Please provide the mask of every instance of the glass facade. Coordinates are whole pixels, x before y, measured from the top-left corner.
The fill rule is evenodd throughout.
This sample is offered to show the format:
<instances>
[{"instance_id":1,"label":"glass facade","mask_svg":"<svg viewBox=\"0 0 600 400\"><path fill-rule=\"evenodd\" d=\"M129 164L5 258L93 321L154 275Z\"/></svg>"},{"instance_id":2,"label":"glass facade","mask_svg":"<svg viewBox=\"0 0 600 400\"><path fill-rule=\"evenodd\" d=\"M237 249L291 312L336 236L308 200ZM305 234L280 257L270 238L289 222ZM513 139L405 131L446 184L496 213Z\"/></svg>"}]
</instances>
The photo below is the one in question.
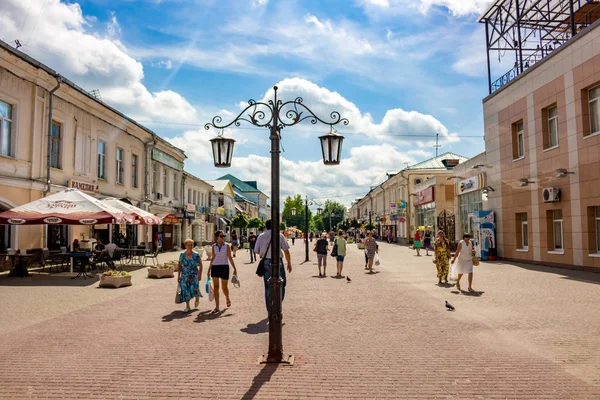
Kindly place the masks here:
<instances>
[{"instance_id":1,"label":"glass facade","mask_svg":"<svg viewBox=\"0 0 600 400\"><path fill-rule=\"evenodd\" d=\"M459 237L466 233L471 233L470 219L469 214L476 211L481 211L483 208L482 195L482 191L475 191L458 196L459 198L460 227Z\"/></svg>"}]
</instances>

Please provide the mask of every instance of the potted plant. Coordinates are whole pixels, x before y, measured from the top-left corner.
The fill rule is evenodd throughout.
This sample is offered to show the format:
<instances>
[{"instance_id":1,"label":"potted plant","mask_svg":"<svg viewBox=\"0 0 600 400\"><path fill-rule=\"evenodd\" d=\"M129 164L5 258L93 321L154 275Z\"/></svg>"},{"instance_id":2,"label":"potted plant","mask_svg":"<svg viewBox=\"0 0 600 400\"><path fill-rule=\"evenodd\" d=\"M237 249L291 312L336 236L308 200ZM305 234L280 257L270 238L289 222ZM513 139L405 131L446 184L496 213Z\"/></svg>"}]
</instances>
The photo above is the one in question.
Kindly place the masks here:
<instances>
[{"instance_id":1,"label":"potted plant","mask_svg":"<svg viewBox=\"0 0 600 400\"><path fill-rule=\"evenodd\" d=\"M161 264L147 268L148 272L148 278L167 278L174 277L175 268L173 264L166 263L168 264Z\"/></svg>"},{"instance_id":2,"label":"potted plant","mask_svg":"<svg viewBox=\"0 0 600 400\"><path fill-rule=\"evenodd\" d=\"M99 287L109 287L118 288L124 286L131 286L132 284L131 279L132 277L130 273L123 271L118 271L110 270L100 275Z\"/></svg>"}]
</instances>

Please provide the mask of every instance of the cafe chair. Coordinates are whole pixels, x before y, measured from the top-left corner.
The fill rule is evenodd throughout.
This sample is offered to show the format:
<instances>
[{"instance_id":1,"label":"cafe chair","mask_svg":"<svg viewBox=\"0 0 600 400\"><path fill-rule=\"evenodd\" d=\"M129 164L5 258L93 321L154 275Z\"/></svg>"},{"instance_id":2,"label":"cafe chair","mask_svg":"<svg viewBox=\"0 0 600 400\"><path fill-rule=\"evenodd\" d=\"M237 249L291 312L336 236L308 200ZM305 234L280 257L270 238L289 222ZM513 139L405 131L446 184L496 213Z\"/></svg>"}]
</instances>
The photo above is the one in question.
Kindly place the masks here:
<instances>
[{"instance_id":1,"label":"cafe chair","mask_svg":"<svg viewBox=\"0 0 600 400\"><path fill-rule=\"evenodd\" d=\"M47 247L42 250L41 261L41 265L42 269L41 272L44 272L45 267L47 266L49 267L49 271L52 272L52 267L56 267L57 273L59 272L59 267L63 266L62 265L62 261L61 263L57 263L55 259L50 253Z\"/></svg>"},{"instance_id":2,"label":"cafe chair","mask_svg":"<svg viewBox=\"0 0 600 400\"><path fill-rule=\"evenodd\" d=\"M144 265L148 265L146 263L148 259L152 259L153 265L158 264L158 254L162 248L161 246L157 246L156 250L152 253L146 254L144 256Z\"/></svg>"}]
</instances>

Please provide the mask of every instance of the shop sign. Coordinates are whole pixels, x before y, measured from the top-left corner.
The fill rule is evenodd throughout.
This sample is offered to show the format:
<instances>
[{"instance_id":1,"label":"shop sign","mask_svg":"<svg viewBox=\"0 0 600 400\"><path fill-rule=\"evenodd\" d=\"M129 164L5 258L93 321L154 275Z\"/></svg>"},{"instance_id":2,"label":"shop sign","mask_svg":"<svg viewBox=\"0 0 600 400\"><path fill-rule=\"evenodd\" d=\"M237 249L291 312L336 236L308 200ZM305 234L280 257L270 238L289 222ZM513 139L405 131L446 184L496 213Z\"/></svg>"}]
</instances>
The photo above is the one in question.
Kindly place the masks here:
<instances>
[{"instance_id":1,"label":"shop sign","mask_svg":"<svg viewBox=\"0 0 600 400\"><path fill-rule=\"evenodd\" d=\"M183 170L183 162L179 161L174 157L157 149L152 149L152 159L165 165L175 169L179 171Z\"/></svg>"},{"instance_id":2,"label":"shop sign","mask_svg":"<svg viewBox=\"0 0 600 400\"><path fill-rule=\"evenodd\" d=\"M388 220L387 219L386 217L382 217L381 220L382 223L384 223Z\"/></svg>"},{"instance_id":3,"label":"shop sign","mask_svg":"<svg viewBox=\"0 0 600 400\"><path fill-rule=\"evenodd\" d=\"M391 220L393 221L397 221L398 219L398 215L394 214L391 215Z\"/></svg>"},{"instance_id":4,"label":"shop sign","mask_svg":"<svg viewBox=\"0 0 600 400\"><path fill-rule=\"evenodd\" d=\"M405 209L407 206L407 202L404 200L401 200L397 201L397 208L400 209Z\"/></svg>"},{"instance_id":5,"label":"shop sign","mask_svg":"<svg viewBox=\"0 0 600 400\"><path fill-rule=\"evenodd\" d=\"M485 173L483 173L460 181L455 184L455 195L460 195L479 190L485 186Z\"/></svg>"},{"instance_id":6,"label":"shop sign","mask_svg":"<svg viewBox=\"0 0 600 400\"><path fill-rule=\"evenodd\" d=\"M184 217L185 215L185 218L191 219L195 219L196 215L195 217L195 212L190 212L186 211Z\"/></svg>"},{"instance_id":7,"label":"shop sign","mask_svg":"<svg viewBox=\"0 0 600 400\"><path fill-rule=\"evenodd\" d=\"M184 218L184 213L176 213L175 215L176 217L182 219L180 218Z\"/></svg>"},{"instance_id":8,"label":"shop sign","mask_svg":"<svg viewBox=\"0 0 600 400\"><path fill-rule=\"evenodd\" d=\"M163 220L163 224L178 224L179 222L179 218L174 214L169 214L162 218Z\"/></svg>"},{"instance_id":9,"label":"shop sign","mask_svg":"<svg viewBox=\"0 0 600 400\"><path fill-rule=\"evenodd\" d=\"M84 192L96 194L100 192L99 190L99 186L97 184L89 183L73 180L69 180L68 185L68 187L76 189L81 191Z\"/></svg>"},{"instance_id":10,"label":"shop sign","mask_svg":"<svg viewBox=\"0 0 600 400\"><path fill-rule=\"evenodd\" d=\"M415 206L421 205L433 202L434 200L434 188L435 187L431 186L427 188L420 191L415 194L415 198L414 202Z\"/></svg>"},{"instance_id":11,"label":"shop sign","mask_svg":"<svg viewBox=\"0 0 600 400\"><path fill-rule=\"evenodd\" d=\"M406 215L406 210L404 209L400 209L399 211L398 209L397 215L401 217L407 216Z\"/></svg>"},{"instance_id":12,"label":"shop sign","mask_svg":"<svg viewBox=\"0 0 600 400\"><path fill-rule=\"evenodd\" d=\"M402 223L406 222L406 218L402 217L399 217L398 221Z\"/></svg>"},{"instance_id":13,"label":"shop sign","mask_svg":"<svg viewBox=\"0 0 600 400\"><path fill-rule=\"evenodd\" d=\"M195 212L196 208L194 204L188 203L186 205L186 211L191 212Z\"/></svg>"},{"instance_id":14,"label":"shop sign","mask_svg":"<svg viewBox=\"0 0 600 400\"><path fill-rule=\"evenodd\" d=\"M390 208L391 214L395 214L397 210L397 204L396 202L392 202L391 204L390 202Z\"/></svg>"}]
</instances>

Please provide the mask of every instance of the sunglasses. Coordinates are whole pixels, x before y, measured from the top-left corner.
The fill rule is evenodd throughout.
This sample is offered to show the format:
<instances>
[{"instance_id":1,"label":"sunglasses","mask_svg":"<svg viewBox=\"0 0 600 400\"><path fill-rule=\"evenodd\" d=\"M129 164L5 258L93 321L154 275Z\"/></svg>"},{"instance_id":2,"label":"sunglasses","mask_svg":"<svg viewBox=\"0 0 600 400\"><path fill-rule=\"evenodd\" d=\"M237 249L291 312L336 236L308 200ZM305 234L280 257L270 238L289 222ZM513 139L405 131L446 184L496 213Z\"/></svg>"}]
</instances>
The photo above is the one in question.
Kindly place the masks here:
<instances>
[{"instance_id":1,"label":"sunglasses","mask_svg":"<svg viewBox=\"0 0 600 400\"><path fill-rule=\"evenodd\" d=\"M221 238L225 238L227 236L223 235L218 236Z\"/></svg>"}]
</instances>

